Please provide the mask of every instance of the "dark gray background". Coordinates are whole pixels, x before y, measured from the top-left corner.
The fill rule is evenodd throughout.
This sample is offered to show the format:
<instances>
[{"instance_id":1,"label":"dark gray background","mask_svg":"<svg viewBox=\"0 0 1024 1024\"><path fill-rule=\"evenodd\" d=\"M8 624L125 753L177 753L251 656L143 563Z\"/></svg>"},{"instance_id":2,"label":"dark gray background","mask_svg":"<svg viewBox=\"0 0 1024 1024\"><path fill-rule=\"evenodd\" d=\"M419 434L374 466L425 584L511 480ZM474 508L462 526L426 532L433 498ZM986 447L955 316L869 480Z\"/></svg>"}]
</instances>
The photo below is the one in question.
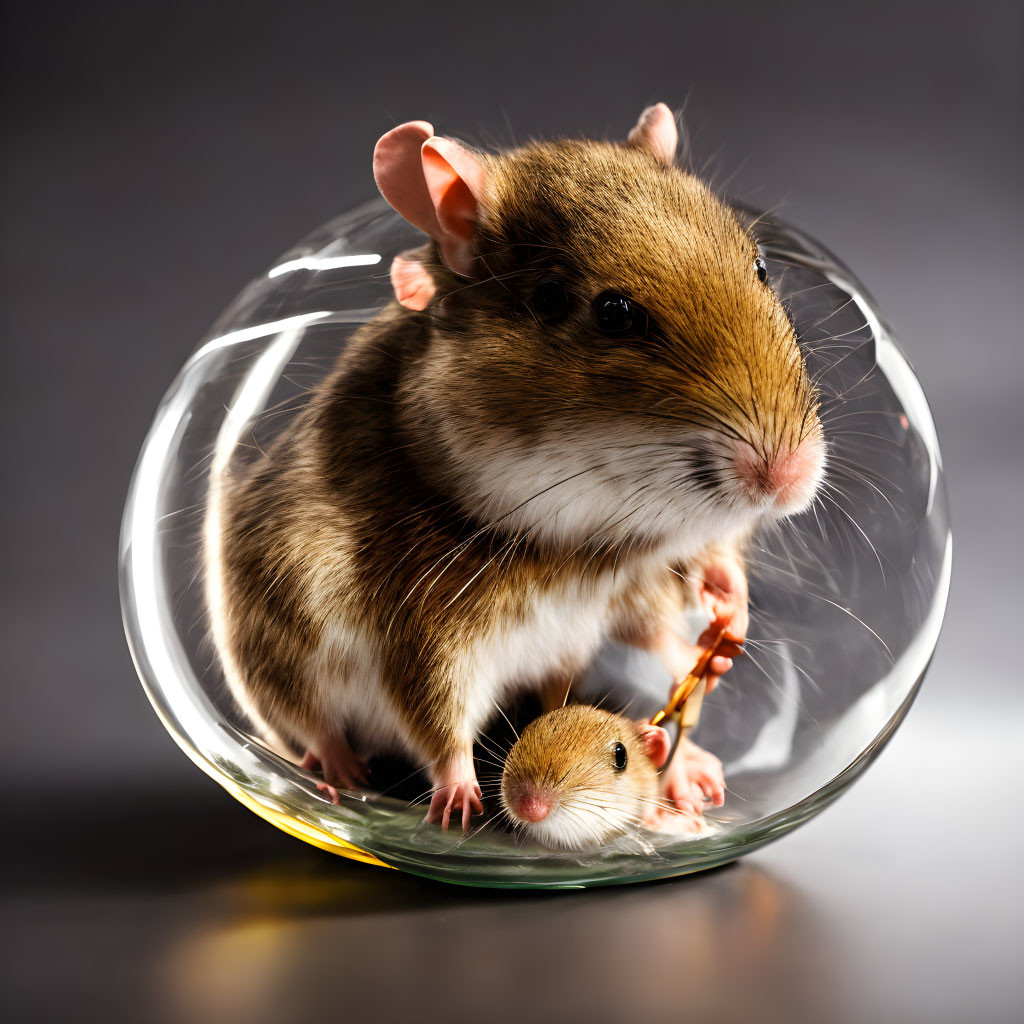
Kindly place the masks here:
<instances>
[{"instance_id":1,"label":"dark gray background","mask_svg":"<svg viewBox=\"0 0 1024 1024\"><path fill-rule=\"evenodd\" d=\"M591 1019L1012 1021L1024 1012L1022 689L1018 656L1024 496L1021 333L1023 21L1020 4L620 4L6 3L3 18L2 300L3 740L1 748L7 899L2 961L7 1001L21 1018L284 1020L372 1012L376 1018L539 1019L578 1013ZM945 454L956 532L953 592L936 659L916 708L881 760L844 800L799 832L734 867L679 882L579 895L513 897L442 887L338 861L276 833L219 791L178 752L147 705L120 632L115 563L120 511L135 456L159 398L197 339L241 286L311 228L373 192L369 155L377 136L399 121L424 116L445 133L498 142L534 135L625 133L644 104L660 99L686 108L696 159L737 195L781 212L832 247L861 275L896 328L930 396Z\"/></svg>"}]
</instances>

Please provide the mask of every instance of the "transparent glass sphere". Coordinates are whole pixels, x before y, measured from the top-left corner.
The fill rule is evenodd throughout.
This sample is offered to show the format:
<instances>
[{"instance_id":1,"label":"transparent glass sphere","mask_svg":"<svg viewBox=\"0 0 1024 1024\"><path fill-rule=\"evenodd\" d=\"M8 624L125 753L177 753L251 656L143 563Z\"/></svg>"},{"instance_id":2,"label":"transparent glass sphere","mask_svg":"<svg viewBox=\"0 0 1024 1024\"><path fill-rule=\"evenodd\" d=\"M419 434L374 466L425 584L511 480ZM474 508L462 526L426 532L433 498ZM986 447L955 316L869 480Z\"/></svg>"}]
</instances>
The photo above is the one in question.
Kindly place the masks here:
<instances>
[{"instance_id":1,"label":"transparent glass sphere","mask_svg":"<svg viewBox=\"0 0 1024 1024\"><path fill-rule=\"evenodd\" d=\"M694 739L724 761L728 790L725 806L708 811L705 831L693 837L637 829L598 850L568 854L525 843L493 822L465 836L423 824L424 805L377 792L344 793L336 806L319 793L314 777L264 745L228 697L215 649L208 639L202 582L201 531L210 466L216 459L249 459L287 423L360 325L372 318L391 298L388 270L395 255L423 239L378 199L359 207L310 235L243 291L187 361L161 404L140 455L124 514L120 554L122 604L126 631L143 686L169 732L195 763L251 809L299 838L343 855L453 882L508 887L557 887L607 884L677 875L725 863L784 834L827 806L869 765L906 714L925 673L939 633L950 580L951 540L941 458L933 423L921 386L871 299L851 272L815 241L774 218L756 218L755 230L775 288L791 312L809 367L823 394L822 420L830 449L828 481L813 509L756 539L749 563L752 620L748 650L705 703ZM630 695L632 717L653 715L666 697L668 677L647 658L609 644L587 675L592 693L611 680L617 693Z\"/></svg>"}]
</instances>

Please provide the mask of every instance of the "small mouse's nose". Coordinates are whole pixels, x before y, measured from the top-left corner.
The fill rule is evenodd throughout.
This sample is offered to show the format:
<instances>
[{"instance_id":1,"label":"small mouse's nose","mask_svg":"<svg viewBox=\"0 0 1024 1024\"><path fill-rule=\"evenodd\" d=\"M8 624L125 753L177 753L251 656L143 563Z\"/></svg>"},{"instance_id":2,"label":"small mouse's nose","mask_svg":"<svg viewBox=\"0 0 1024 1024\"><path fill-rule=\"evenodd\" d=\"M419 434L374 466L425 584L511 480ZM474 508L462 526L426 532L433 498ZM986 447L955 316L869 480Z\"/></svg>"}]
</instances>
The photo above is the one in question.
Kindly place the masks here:
<instances>
[{"instance_id":1,"label":"small mouse's nose","mask_svg":"<svg viewBox=\"0 0 1024 1024\"><path fill-rule=\"evenodd\" d=\"M546 818L551 811L552 803L550 795L531 787L524 790L514 804L514 810L521 819L534 823L539 822Z\"/></svg>"}]
</instances>

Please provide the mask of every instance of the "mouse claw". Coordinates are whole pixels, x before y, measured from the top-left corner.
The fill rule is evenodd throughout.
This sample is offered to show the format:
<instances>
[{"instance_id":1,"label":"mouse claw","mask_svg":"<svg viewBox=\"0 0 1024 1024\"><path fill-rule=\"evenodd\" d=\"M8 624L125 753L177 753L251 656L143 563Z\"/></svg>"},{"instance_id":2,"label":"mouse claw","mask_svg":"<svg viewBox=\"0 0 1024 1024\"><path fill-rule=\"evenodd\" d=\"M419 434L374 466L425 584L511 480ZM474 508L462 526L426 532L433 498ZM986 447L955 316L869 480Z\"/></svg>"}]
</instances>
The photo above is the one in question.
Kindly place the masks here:
<instances>
[{"instance_id":1,"label":"mouse claw","mask_svg":"<svg viewBox=\"0 0 1024 1024\"><path fill-rule=\"evenodd\" d=\"M317 784L317 791L326 794L334 805L340 802L340 789L356 790L367 781L367 768L365 762L352 749L343 737L332 736L323 738L317 742L316 747L308 750L299 766L304 770L312 772L320 771L324 781Z\"/></svg>"},{"instance_id":2,"label":"mouse claw","mask_svg":"<svg viewBox=\"0 0 1024 1024\"><path fill-rule=\"evenodd\" d=\"M318 783L316 789L320 792L326 794L333 804L340 804L340 796L339 792L336 788L325 783Z\"/></svg>"},{"instance_id":3,"label":"mouse claw","mask_svg":"<svg viewBox=\"0 0 1024 1024\"><path fill-rule=\"evenodd\" d=\"M425 819L426 823L440 823L443 831L448 831L453 811L456 815L461 814L463 832L467 831L472 813L482 813L483 809L480 788L475 779L453 784L439 789L434 793Z\"/></svg>"},{"instance_id":4,"label":"mouse claw","mask_svg":"<svg viewBox=\"0 0 1024 1024\"><path fill-rule=\"evenodd\" d=\"M746 654L746 649L743 643L733 641L723 638L716 648L715 653L715 657L721 657L727 659L733 659Z\"/></svg>"},{"instance_id":5,"label":"mouse claw","mask_svg":"<svg viewBox=\"0 0 1024 1024\"><path fill-rule=\"evenodd\" d=\"M460 816L463 832L468 831L471 815L483 812L482 793L477 781L470 756L461 760L455 765L444 771L438 772L435 782L437 787L434 793L425 819L426 823L440 823L443 831L448 831L453 813L458 821Z\"/></svg>"}]
</instances>

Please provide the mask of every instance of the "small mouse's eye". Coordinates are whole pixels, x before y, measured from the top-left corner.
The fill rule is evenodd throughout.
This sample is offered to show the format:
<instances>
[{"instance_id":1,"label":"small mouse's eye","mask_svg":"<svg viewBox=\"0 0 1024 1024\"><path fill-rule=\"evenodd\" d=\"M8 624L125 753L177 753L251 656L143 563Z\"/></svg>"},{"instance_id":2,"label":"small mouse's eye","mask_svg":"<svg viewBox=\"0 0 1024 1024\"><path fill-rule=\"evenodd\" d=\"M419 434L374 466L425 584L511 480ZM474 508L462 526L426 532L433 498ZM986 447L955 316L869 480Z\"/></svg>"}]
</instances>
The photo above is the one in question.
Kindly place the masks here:
<instances>
[{"instance_id":1,"label":"small mouse's eye","mask_svg":"<svg viewBox=\"0 0 1024 1024\"><path fill-rule=\"evenodd\" d=\"M549 280L540 283L535 290L531 306L534 313L541 318L547 320L553 320L562 317L569 311L571 304L570 298L565 288L559 281Z\"/></svg>"},{"instance_id":2,"label":"small mouse's eye","mask_svg":"<svg viewBox=\"0 0 1024 1024\"><path fill-rule=\"evenodd\" d=\"M633 303L627 298L619 294L611 292L603 292L595 299L592 305L593 318L598 330L607 335L616 335L621 334L631 329L634 323L635 311Z\"/></svg>"},{"instance_id":3,"label":"small mouse's eye","mask_svg":"<svg viewBox=\"0 0 1024 1024\"><path fill-rule=\"evenodd\" d=\"M754 263L757 275L760 282L765 283L767 279L767 269L765 261L759 256L755 259Z\"/></svg>"},{"instance_id":4,"label":"small mouse's eye","mask_svg":"<svg viewBox=\"0 0 1024 1024\"><path fill-rule=\"evenodd\" d=\"M627 751L625 746L620 742L616 742L613 748L614 766L616 770L620 772L626 769L627 763Z\"/></svg>"}]
</instances>

